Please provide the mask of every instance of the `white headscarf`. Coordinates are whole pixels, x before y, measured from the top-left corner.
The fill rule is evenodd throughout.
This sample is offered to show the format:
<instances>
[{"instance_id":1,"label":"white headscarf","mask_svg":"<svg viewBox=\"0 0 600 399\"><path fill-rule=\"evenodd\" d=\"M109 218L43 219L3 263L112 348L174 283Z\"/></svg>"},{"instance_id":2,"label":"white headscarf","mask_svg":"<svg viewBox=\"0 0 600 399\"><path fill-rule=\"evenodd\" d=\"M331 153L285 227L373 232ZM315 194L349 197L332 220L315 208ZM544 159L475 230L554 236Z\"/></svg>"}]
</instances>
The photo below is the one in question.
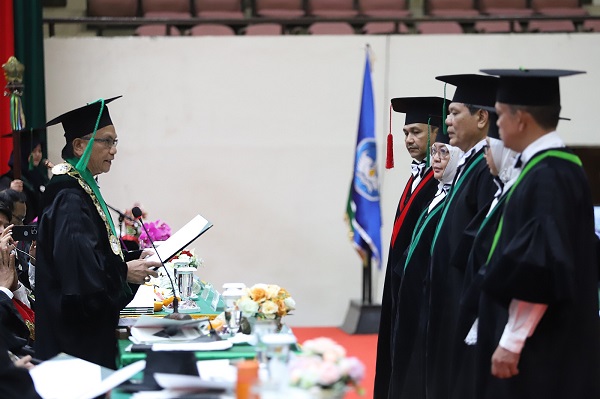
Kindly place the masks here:
<instances>
[{"instance_id":1,"label":"white headscarf","mask_svg":"<svg viewBox=\"0 0 600 399\"><path fill-rule=\"evenodd\" d=\"M458 164L463 154L459 147L452 146L449 144L445 144L446 148L448 149L450 154L450 158L440 180L440 184L452 184L457 171Z\"/></svg>"},{"instance_id":2,"label":"white headscarf","mask_svg":"<svg viewBox=\"0 0 600 399\"><path fill-rule=\"evenodd\" d=\"M498 177L503 184L505 185L519 174L518 170L513 167L519 154L516 152L505 147L503 142L501 140L493 138L488 138L489 142L489 150L491 152L495 166L499 173Z\"/></svg>"},{"instance_id":3,"label":"white headscarf","mask_svg":"<svg viewBox=\"0 0 600 399\"><path fill-rule=\"evenodd\" d=\"M463 152L457 147L452 146L448 144L444 144L449 151L450 157L438 184L438 189L428 208L429 212L439 203L444 199L452 183L457 172L458 164L463 154ZM433 160L431 160L431 164L433 164Z\"/></svg>"}]
</instances>

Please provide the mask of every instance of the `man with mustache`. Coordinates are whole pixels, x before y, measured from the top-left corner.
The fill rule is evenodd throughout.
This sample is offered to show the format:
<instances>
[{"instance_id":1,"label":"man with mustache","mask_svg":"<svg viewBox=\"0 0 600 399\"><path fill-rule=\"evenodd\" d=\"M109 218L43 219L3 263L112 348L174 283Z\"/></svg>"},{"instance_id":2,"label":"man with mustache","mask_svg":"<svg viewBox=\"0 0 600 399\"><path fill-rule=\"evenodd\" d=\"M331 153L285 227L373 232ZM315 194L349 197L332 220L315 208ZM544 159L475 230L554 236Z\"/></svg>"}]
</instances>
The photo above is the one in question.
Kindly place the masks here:
<instances>
[{"instance_id":1,"label":"man with mustache","mask_svg":"<svg viewBox=\"0 0 600 399\"><path fill-rule=\"evenodd\" d=\"M378 341L374 395L374 399L387 399L389 394L392 363L391 357L393 336L396 314L397 297L401 279L401 262L404 252L409 244L417 220L421 212L434 195L437 189L437 182L433 177L433 170L427 166L428 149L435 140L437 132L442 122L440 117L443 113L444 99L436 97L413 97L413 98L392 99L392 107L394 111L406 114L404 127L405 143L407 149L413 160L411 167L411 175L405 186L404 190L399 202L393 226L384 284Z\"/></svg>"}]
</instances>

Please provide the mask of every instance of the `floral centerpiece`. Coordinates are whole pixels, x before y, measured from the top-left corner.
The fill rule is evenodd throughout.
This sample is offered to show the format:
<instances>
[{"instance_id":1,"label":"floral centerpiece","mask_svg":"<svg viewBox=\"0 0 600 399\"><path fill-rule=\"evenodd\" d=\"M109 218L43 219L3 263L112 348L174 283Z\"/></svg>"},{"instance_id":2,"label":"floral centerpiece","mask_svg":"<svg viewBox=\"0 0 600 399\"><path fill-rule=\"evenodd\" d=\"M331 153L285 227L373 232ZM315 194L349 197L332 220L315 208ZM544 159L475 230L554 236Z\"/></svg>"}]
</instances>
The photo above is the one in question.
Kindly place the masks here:
<instances>
[{"instance_id":1,"label":"floral centerpiece","mask_svg":"<svg viewBox=\"0 0 600 399\"><path fill-rule=\"evenodd\" d=\"M242 297L236 301L236 305L241 312L243 317L261 319L273 319L280 318L290 313L296 306L295 302L287 290L277 285L269 284L256 284L249 288L245 288Z\"/></svg>"},{"instance_id":2,"label":"floral centerpiece","mask_svg":"<svg viewBox=\"0 0 600 399\"><path fill-rule=\"evenodd\" d=\"M183 250L178 253L171 258L169 262L173 262L176 260L180 260L186 262L191 267L197 268L203 266L204 262L202 258L198 258L195 254L195 249L189 250Z\"/></svg>"},{"instance_id":3,"label":"floral centerpiece","mask_svg":"<svg viewBox=\"0 0 600 399\"><path fill-rule=\"evenodd\" d=\"M148 248L152 247L152 242L161 241L168 239L171 235L171 229L169 225L161 220L150 222L145 222L144 225L146 229L142 229L142 231L139 236L139 242L141 248ZM150 238L152 241L151 243Z\"/></svg>"},{"instance_id":4,"label":"floral centerpiece","mask_svg":"<svg viewBox=\"0 0 600 399\"><path fill-rule=\"evenodd\" d=\"M363 364L358 358L346 356L346 350L330 338L322 337L305 341L299 354L290 360L290 385L311 391L312 396L319 397L342 397L348 388L354 388L360 396L365 393L360 385L365 373L365 368Z\"/></svg>"}]
</instances>

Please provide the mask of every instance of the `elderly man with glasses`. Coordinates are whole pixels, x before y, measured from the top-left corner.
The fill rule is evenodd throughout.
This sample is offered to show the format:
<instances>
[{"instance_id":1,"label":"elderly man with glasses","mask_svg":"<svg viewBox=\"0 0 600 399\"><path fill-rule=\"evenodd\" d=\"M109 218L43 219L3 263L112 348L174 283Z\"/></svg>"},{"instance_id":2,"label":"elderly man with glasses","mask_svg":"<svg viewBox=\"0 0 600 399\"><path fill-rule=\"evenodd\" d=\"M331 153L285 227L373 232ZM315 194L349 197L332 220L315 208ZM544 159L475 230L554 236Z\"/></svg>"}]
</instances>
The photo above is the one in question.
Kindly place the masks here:
<instances>
[{"instance_id":1,"label":"elderly man with glasses","mask_svg":"<svg viewBox=\"0 0 600 399\"><path fill-rule=\"evenodd\" d=\"M145 277L158 275L153 269L161 264L138 259L129 261L121 246L109 211L96 181L99 175L110 171L117 152L117 134L106 105L115 98L95 102L66 113L47 123L48 126L61 123L65 132L66 144L62 151L64 162L52 168L53 176L44 193L43 208L38 231L38 263L36 275L36 355L44 360L63 352L114 370L117 351L116 330L120 311L130 302L139 283L143 285Z\"/></svg>"}]
</instances>

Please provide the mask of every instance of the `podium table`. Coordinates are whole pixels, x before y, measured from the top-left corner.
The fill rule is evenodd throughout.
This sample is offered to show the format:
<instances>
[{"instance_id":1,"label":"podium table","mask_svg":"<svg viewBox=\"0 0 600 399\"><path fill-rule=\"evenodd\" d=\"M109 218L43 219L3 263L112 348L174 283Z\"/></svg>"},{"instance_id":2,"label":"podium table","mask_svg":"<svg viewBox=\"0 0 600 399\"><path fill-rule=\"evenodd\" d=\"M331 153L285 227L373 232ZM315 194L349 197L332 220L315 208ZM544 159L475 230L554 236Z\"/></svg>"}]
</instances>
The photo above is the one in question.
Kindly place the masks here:
<instances>
[{"instance_id":1,"label":"podium table","mask_svg":"<svg viewBox=\"0 0 600 399\"><path fill-rule=\"evenodd\" d=\"M196 359L199 360L234 359L252 359L256 357L256 352L253 345L246 344L237 344L226 350L208 351L199 351L195 352ZM132 342L128 340L119 340L118 345L118 352L117 367L120 368L124 367L139 360L142 360L146 358L146 354L143 352L128 352L125 350Z\"/></svg>"}]
</instances>

